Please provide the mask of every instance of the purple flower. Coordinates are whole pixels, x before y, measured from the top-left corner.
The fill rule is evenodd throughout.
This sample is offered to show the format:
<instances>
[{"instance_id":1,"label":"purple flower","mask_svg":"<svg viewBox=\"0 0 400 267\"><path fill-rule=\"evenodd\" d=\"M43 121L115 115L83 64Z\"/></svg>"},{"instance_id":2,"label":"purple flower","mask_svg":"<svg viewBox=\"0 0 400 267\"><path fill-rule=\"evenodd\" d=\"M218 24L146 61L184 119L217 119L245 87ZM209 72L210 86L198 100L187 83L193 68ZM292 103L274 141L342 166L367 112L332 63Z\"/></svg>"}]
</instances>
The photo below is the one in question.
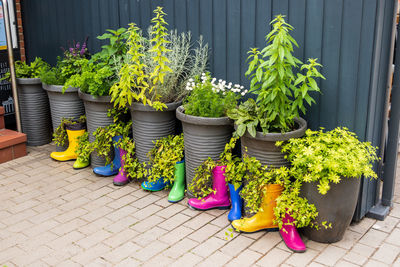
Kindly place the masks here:
<instances>
[{"instance_id":1,"label":"purple flower","mask_svg":"<svg viewBox=\"0 0 400 267\"><path fill-rule=\"evenodd\" d=\"M78 49L79 51L80 47L80 43L78 41L76 44L76 49Z\"/></svg>"}]
</instances>

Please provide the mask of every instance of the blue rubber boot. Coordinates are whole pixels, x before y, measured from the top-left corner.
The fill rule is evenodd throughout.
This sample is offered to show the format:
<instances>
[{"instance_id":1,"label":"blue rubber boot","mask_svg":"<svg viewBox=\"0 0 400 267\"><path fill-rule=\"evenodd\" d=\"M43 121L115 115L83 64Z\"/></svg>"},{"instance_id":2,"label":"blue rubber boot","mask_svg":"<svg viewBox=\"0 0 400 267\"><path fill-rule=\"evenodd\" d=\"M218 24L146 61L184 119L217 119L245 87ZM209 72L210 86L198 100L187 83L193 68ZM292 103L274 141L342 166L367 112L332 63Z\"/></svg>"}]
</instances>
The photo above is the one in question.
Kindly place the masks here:
<instances>
[{"instance_id":1,"label":"blue rubber boot","mask_svg":"<svg viewBox=\"0 0 400 267\"><path fill-rule=\"evenodd\" d=\"M159 178L157 181L153 182L144 181L141 186L142 186L143 189L149 191L160 191L164 189L166 187L170 185L169 181L165 182L164 183L164 178Z\"/></svg>"},{"instance_id":2,"label":"blue rubber boot","mask_svg":"<svg viewBox=\"0 0 400 267\"><path fill-rule=\"evenodd\" d=\"M229 188L231 200L231 209L228 215L228 220L231 221L237 220L241 218L242 212L243 199L241 198L239 194L241 190L243 187L243 185L241 185L236 191L233 184L229 184Z\"/></svg>"},{"instance_id":3,"label":"blue rubber boot","mask_svg":"<svg viewBox=\"0 0 400 267\"><path fill-rule=\"evenodd\" d=\"M119 136L115 136L112 138L114 149L114 157L112 166L109 164L105 166L101 167L95 167L93 170L94 173L101 176L112 176L117 175L121 166L119 151L119 150L116 146L116 144L119 140L123 138L121 135L117 135Z\"/></svg>"}]
</instances>

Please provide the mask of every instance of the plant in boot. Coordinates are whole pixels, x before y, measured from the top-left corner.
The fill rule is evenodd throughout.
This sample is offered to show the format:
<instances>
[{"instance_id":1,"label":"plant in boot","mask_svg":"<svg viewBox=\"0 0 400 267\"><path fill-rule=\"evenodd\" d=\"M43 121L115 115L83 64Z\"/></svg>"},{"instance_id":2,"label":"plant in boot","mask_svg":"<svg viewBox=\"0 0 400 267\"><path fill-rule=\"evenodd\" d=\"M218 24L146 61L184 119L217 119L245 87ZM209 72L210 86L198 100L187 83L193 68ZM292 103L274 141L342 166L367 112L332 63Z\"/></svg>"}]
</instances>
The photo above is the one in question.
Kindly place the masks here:
<instances>
[{"instance_id":1,"label":"plant in boot","mask_svg":"<svg viewBox=\"0 0 400 267\"><path fill-rule=\"evenodd\" d=\"M153 142L155 144L153 148L149 151L148 156L150 160L149 165L151 166L149 170L149 174L146 181L142 183L142 188L146 190L153 191L158 191L163 189L169 184L173 184L175 179L175 166L177 162L181 162L184 156L183 153L184 145L183 138L183 134L179 135L171 135Z\"/></svg>"},{"instance_id":2,"label":"plant in boot","mask_svg":"<svg viewBox=\"0 0 400 267\"><path fill-rule=\"evenodd\" d=\"M15 62L15 66L16 78L39 78L41 73L49 69L49 64L43 61L40 57L36 57L34 61L29 64L23 61L19 60ZM0 79L1 80L9 80L10 78L10 73L9 71L5 73L4 77Z\"/></svg>"},{"instance_id":3,"label":"plant in boot","mask_svg":"<svg viewBox=\"0 0 400 267\"><path fill-rule=\"evenodd\" d=\"M285 22L284 16L278 15L271 23L273 28L266 37L267 42L267 46L260 51L256 47L249 51L249 67L246 73L251 79L250 92L257 95L256 101L249 99L237 108L233 108L228 112L228 116L234 120L237 127L235 134L237 136L243 136L247 131L252 137L256 137L256 132L261 131L264 135L268 133L285 132L291 131L295 129L295 118L300 117L300 111L305 113L304 100L310 105L316 101L308 93L312 91L320 92L315 78L325 78L318 72L317 68L322 66L314 59L309 59L308 64L304 64L292 55L294 46L298 46L296 41L288 34L294 28ZM295 75L294 70L297 69L301 70ZM301 73L305 71L305 75Z\"/></svg>"},{"instance_id":4,"label":"plant in boot","mask_svg":"<svg viewBox=\"0 0 400 267\"><path fill-rule=\"evenodd\" d=\"M89 141L89 135L86 131L83 135L78 137L78 145L75 151L75 152L78 156L73 166L74 169L81 169L86 167L89 166L90 162L90 154L91 154L93 150L93 146L92 145Z\"/></svg>"},{"instance_id":5,"label":"plant in boot","mask_svg":"<svg viewBox=\"0 0 400 267\"><path fill-rule=\"evenodd\" d=\"M73 118L62 118L61 121L60 125L58 126L53 134L53 139L54 143L58 146L62 146L66 145L68 140L68 136L66 131L66 127L64 127L68 124L70 125L77 124L86 123L86 118L85 116L81 116L78 120L74 120Z\"/></svg>"}]
</instances>

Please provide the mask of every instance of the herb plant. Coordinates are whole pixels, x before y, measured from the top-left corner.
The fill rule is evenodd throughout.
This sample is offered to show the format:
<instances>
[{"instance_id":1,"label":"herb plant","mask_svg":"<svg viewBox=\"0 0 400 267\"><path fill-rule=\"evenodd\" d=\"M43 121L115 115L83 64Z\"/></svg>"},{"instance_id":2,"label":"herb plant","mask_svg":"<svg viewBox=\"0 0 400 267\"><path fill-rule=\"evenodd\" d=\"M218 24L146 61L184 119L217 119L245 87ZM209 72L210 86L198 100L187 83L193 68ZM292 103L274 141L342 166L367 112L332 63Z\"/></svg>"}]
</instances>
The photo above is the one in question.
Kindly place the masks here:
<instances>
[{"instance_id":1,"label":"herb plant","mask_svg":"<svg viewBox=\"0 0 400 267\"><path fill-rule=\"evenodd\" d=\"M250 92L257 95L256 104L252 103L244 103L240 105L238 109L232 109L228 112L228 116L235 120L237 126L236 136L241 136L247 131L254 137L257 130L260 130L264 134L272 132L287 132L294 129L294 118L299 117L301 112L306 113L304 102L305 101L310 105L316 101L308 94L312 91L320 92L315 78L324 78L317 69L322 66L314 59L308 59L308 64L302 64L302 62L293 56L293 47L298 45L296 41L290 36L289 32L293 30L292 26L285 22L284 16L278 15L271 23L273 27L270 33L266 36L267 46L260 51L256 47L250 50L248 59L250 60L248 69L245 75L251 78ZM296 76L294 70L299 70Z\"/></svg>"},{"instance_id":2,"label":"herb plant","mask_svg":"<svg viewBox=\"0 0 400 267\"><path fill-rule=\"evenodd\" d=\"M149 151L148 156L150 160L149 165L152 167L150 167L147 179L150 182L156 182L159 178L163 178L164 182L170 181L171 185L174 181L175 164L183 159L184 155L184 143L183 134L178 135L171 135L153 142L155 144L153 148Z\"/></svg>"},{"instance_id":3,"label":"herb plant","mask_svg":"<svg viewBox=\"0 0 400 267\"><path fill-rule=\"evenodd\" d=\"M226 116L226 111L235 108L240 97L246 94L248 90L243 90L243 86L237 85L239 84L232 85L232 83L227 84L226 81L220 80L216 84L216 78L212 78L207 74L203 73L201 78L196 77L196 81L190 78L185 89L191 93L186 98L184 102L185 114L194 116L209 117L221 117Z\"/></svg>"},{"instance_id":4,"label":"herb plant","mask_svg":"<svg viewBox=\"0 0 400 267\"><path fill-rule=\"evenodd\" d=\"M48 70L49 66L48 63L44 62L41 58L37 57L36 57L34 61L29 64L23 61L18 60L15 63L16 78L39 78L41 72ZM7 72L1 80L6 80L10 79L10 72Z\"/></svg>"},{"instance_id":5,"label":"herb plant","mask_svg":"<svg viewBox=\"0 0 400 267\"><path fill-rule=\"evenodd\" d=\"M76 120L72 118L62 118L61 121L60 125L56 128L53 134L53 139L54 143L58 146L64 146L66 143L68 139L68 136L66 130L66 125L72 125L82 123L86 123L86 116L82 115L78 120Z\"/></svg>"}]
</instances>

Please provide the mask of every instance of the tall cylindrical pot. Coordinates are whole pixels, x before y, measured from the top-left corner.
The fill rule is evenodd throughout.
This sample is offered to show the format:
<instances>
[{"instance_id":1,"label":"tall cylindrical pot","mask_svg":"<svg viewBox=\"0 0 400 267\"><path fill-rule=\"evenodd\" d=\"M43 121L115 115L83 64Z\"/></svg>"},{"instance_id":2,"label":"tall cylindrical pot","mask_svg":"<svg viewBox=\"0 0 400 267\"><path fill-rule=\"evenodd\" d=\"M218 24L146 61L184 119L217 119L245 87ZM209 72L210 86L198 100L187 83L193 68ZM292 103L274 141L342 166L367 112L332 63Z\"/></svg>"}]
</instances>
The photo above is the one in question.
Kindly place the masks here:
<instances>
[{"instance_id":1,"label":"tall cylindrical pot","mask_svg":"<svg viewBox=\"0 0 400 267\"><path fill-rule=\"evenodd\" d=\"M49 100L53 128L53 132L60 124L62 118L72 118L77 119L81 116L85 114L84 106L82 101L78 95L78 88L67 88L63 94L62 91L62 85L49 85L42 83L43 87L47 92ZM65 147L58 147L57 145L56 150L61 151L65 150Z\"/></svg>"},{"instance_id":2,"label":"tall cylindrical pot","mask_svg":"<svg viewBox=\"0 0 400 267\"><path fill-rule=\"evenodd\" d=\"M214 160L218 160L220 155L224 150L225 146L229 141L232 136L233 128L233 121L227 117L215 118L191 116L192 115L185 115L183 106L180 106L176 111L177 118L182 122L184 137L185 160L186 168L186 179L187 189L194 177L196 168L202 164L209 156ZM194 193L188 191L188 196L192 198Z\"/></svg>"},{"instance_id":3,"label":"tall cylindrical pot","mask_svg":"<svg viewBox=\"0 0 400 267\"><path fill-rule=\"evenodd\" d=\"M22 130L27 136L27 144L31 146L40 146L51 142L51 123L49 101L45 90L43 90L41 80L38 78L17 78L18 91L18 95L20 110Z\"/></svg>"},{"instance_id":4,"label":"tall cylindrical pot","mask_svg":"<svg viewBox=\"0 0 400 267\"><path fill-rule=\"evenodd\" d=\"M320 228L319 230L309 227L303 228L302 231L307 238L314 241L324 243L332 243L340 241L342 239L347 228L350 224L354 214L356 207L359 194L360 184L360 179L356 178L342 178L339 184L330 183L331 188L324 196L319 193L317 188L318 182L304 183L301 189L301 196L307 198L310 203L316 206L318 214L316 221ZM328 223L332 223L332 228L325 229L321 224L325 221Z\"/></svg>"},{"instance_id":5,"label":"tall cylindrical pot","mask_svg":"<svg viewBox=\"0 0 400 267\"><path fill-rule=\"evenodd\" d=\"M177 107L181 105L181 102L176 102L167 104L167 108L160 111L158 111L149 106L134 102L130 107L132 122L132 133L136 148L136 156L140 162L148 162L149 160L147 154L154 146L153 140L154 141L175 133L176 131L176 118L175 111Z\"/></svg>"},{"instance_id":6,"label":"tall cylindrical pot","mask_svg":"<svg viewBox=\"0 0 400 267\"><path fill-rule=\"evenodd\" d=\"M92 142L95 140L93 133L96 129L100 127L104 127L108 126L113 123L113 118L107 116L108 110L112 108L111 100L111 96L93 96L89 94L84 93L79 90L79 97L83 100L84 104L87 123L87 127L89 134L89 141ZM95 150L91 155L91 167L93 168L103 166L105 166L106 162L105 160L97 155ZM110 153L114 152L111 149Z\"/></svg>"},{"instance_id":7,"label":"tall cylindrical pot","mask_svg":"<svg viewBox=\"0 0 400 267\"><path fill-rule=\"evenodd\" d=\"M295 122L297 126L297 129L286 133L270 133L264 134L261 132L257 132L255 137L252 137L247 131L241 138L241 145L242 153L244 153L247 146L247 154L252 157L256 157L262 164L272 167L276 167L289 166L289 162L284 158L285 154L281 152L281 148L275 145L276 141L286 141L292 138L299 138L303 136L307 128L307 123L304 119L300 118L296 118Z\"/></svg>"}]
</instances>

